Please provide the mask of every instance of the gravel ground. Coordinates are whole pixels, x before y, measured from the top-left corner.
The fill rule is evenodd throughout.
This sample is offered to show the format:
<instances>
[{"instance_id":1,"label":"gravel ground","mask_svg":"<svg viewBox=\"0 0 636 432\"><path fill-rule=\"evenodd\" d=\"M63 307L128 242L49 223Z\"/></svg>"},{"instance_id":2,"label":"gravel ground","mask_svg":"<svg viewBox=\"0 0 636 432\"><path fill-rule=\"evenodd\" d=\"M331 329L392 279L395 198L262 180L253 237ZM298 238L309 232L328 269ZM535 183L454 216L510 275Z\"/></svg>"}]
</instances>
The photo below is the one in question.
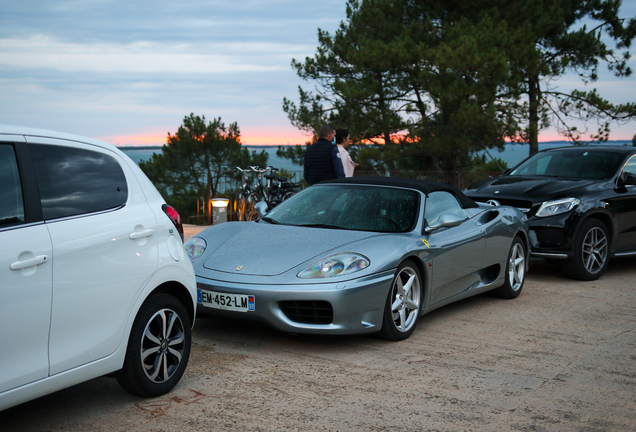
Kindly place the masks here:
<instances>
[{"instance_id":1,"label":"gravel ground","mask_svg":"<svg viewBox=\"0 0 636 432\"><path fill-rule=\"evenodd\" d=\"M411 338L394 344L368 336L334 337L293 336L281 333L260 324L213 318L198 318L194 331L192 356L186 374L174 391L159 398L146 400L126 394L112 378L99 378L13 408L0 413L0 431L216 431L229 430L274 431L323 430L360 431L636 431L636 298L634 289L635 259L615 260L600 281L582 282L565 279L556 267L534 259L522 294L515 300L506 301L482 295L443 308L423 317ZM188 236L197 229L188 226Z\"/></svg>"}]
</instances>

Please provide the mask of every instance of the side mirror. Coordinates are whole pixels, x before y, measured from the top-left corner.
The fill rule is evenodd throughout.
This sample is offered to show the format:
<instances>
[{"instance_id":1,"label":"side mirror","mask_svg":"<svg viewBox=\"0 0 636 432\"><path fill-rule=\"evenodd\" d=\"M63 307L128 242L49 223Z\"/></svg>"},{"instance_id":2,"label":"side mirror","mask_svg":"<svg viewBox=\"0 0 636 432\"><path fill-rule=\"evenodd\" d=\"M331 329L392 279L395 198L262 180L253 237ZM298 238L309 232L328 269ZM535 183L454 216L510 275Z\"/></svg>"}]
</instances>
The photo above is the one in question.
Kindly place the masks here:
<instances>
[{"instance_id":1,"label":"side mirror","mask_svg":"<svg viewBox=\"0 0 636 432\"><path fill-rule=\"evenodd\" d=\"M257 203L256 203L254 207L255 210L261 217L266 215L267 213L268 206L266 202L265 201L261 201Z\"/></svg>"},{"instance_id":2,"label":"side mirror","mask_svg":"<svg viewBox=\"0 0 636 432\"><path fill-rule=\"evenodd\" d=\"M623 184L628 185L636 185L636 175L635 175L631 173L624 173L623 182Z\"/></svg>"},{"instance_id":3,"label":"side mirror","mask_svg":"<svg viewBox=\"0 0 636 432\"><path fill-rule=\"evenodd\" d=\"M439 217L435 223L426 227L425 232L431 232L443 228L449 228L458 226L465 220L458 216L450 213L444 213Z\"/></svg>"}]
</instances>

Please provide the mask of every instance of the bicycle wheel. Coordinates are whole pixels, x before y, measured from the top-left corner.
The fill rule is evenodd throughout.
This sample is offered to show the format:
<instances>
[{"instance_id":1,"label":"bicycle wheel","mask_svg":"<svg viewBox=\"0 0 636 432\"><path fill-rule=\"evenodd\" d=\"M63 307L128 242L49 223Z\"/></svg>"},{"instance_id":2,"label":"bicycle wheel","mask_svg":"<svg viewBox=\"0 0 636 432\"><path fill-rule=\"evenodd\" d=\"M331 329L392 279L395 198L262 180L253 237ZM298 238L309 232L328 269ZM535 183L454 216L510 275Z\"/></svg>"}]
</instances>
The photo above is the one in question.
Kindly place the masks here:
<instances>
[{"instance_id":1,"label":"bicycle wheel","mask_svg":"<svg viewBox=\"0 0 636 432\"><path fill-rule=\"evenodd\" d=\"M258 197L256 193L250 193L247 197L245 201L245 206L244 211L245 219L243 220L249 221L253 221L257 220L260 216L255 209L255 205L258 201Z\"/></svg>"},{"instance_id":2,"label":"bicycle wheel","mask_svg":"<svg viewBox=\"0 0 636 432\"><path fill-rule=\"evenodd\" d=\"M296 192L292 191L286 191L288 192L284 192L281 202L286 200L292 196L295 195Z\"/></svg>"},{"instance_id":3,"label":"bicycle wheel","mask_svg":"<svg viewBox=\"0 0 636 432\"><path fill-rule=\"evenodd\" d=\"M239 191L236 196L235 203L235 210L236 216L238 221L246 221L246 216L247 198L243 191Z\"/></svg>"}]
</instances>

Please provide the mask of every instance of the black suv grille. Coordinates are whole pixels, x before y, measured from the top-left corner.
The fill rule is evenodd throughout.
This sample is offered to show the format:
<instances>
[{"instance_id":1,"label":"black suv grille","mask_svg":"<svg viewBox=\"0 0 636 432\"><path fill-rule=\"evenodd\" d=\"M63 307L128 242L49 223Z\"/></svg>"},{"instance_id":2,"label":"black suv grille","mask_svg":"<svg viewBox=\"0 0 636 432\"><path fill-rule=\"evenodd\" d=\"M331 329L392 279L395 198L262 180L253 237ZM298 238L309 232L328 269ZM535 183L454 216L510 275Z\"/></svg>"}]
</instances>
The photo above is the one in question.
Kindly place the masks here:
<instances>
[{"instance_id":1,"label":"black suv grille","mask_svg":"<svg viewBox=\"0 0 636 432\"><path fill-rule=\"evenodd\" d=\"M331 303L324 301L284 301L279 303L281 309L286 316L292 321L304 324L331 324L333 321L333 309Z\"/></svg>"}]
</instances>

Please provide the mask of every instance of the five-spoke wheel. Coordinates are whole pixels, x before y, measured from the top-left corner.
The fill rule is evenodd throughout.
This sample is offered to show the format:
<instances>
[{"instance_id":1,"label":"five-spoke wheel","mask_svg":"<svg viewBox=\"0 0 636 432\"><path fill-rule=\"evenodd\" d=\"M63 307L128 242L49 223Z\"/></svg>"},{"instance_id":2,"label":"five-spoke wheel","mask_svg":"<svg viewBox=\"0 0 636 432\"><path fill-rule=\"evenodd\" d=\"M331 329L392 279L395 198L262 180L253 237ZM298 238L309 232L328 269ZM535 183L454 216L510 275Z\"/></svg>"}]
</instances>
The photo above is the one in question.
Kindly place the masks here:
<instances>
[{"instance_id":1,"label":"five-spoke wheel","mask_svg":"<svg viewBox=\"0 0 636 432\"><path fill-rule=\"evenodd\" d=\"M526 260L526 250L523 242L520 237L515 237L511 245L506 266L505 282L502 286L494 290L493 292L496 296L509 299L516 298L521 292L525 280Z\"/></svg>"},{"instance_id":2,"label":"five-spoke wheel","mask_svg":"<svg viewBox=\"0 0 636 432\"><path fill-rule=\"evenodd\" d=\"M402 340L408 338L413 332L418 319L421 306L422 296L421 276L419 270L412 262L407 260L399 266L391 285L385 306L382 328L380 332L380 336L386 339L393 340Z\"/></svg>"}]
</instances>

